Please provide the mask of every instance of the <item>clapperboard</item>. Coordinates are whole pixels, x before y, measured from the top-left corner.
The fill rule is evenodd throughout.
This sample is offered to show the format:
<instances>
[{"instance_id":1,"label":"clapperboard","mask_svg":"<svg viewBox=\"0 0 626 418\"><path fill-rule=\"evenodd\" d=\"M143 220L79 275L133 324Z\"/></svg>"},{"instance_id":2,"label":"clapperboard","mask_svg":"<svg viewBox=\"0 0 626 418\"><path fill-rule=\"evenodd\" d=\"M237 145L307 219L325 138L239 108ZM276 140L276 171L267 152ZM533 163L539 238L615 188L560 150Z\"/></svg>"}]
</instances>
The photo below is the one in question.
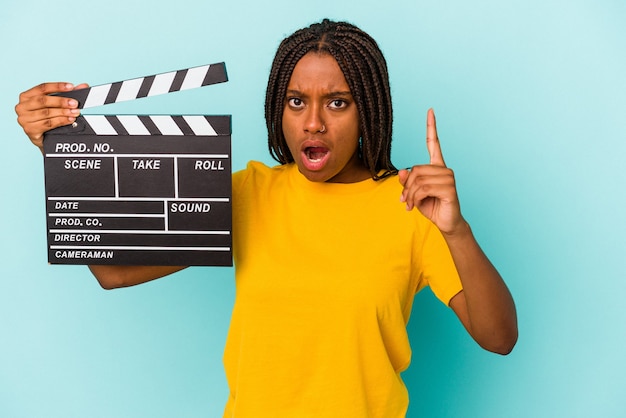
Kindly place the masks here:
<instances>
[{"instance_id":1,"label":"clapperboard","mask_svg":"<svg viewBox=\"0 0 626 418\"><path fill-rule=\"evenodd\" d=\"M48 259L51 264L168 265L201 265L232 266L231 163L231 115L80 115L74 124L54 129L44 135L44 166L47 215ZM82 109L210 85L227 81L224 62L76 90L58 95L75 98Z\"/></svg>"}]
</instances>

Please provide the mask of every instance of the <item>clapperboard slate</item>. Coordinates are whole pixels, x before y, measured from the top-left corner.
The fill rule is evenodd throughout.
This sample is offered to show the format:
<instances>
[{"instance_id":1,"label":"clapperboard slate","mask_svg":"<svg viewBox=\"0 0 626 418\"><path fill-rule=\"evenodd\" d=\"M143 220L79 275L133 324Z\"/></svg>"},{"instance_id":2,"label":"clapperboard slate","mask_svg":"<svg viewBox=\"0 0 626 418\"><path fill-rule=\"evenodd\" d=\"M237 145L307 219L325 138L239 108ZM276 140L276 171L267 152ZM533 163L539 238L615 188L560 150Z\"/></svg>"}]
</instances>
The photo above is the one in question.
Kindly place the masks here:
<instances>
[{"instance_id":1,"label":"clapperboard slate","mask_svg":"<svg viewBox=\"0 0 626 418\"><path fill-rule=\"evenodd\" d=\"M231 117L227 115L80 115L74 124L54 129L45 134L44 153L49 262L55 264L169 265L203 265L232 266L231 165ZM60 95L77 99L81 109L209 85L227 81L224 62L72 91Z\"/></svg>"}]
</instances>

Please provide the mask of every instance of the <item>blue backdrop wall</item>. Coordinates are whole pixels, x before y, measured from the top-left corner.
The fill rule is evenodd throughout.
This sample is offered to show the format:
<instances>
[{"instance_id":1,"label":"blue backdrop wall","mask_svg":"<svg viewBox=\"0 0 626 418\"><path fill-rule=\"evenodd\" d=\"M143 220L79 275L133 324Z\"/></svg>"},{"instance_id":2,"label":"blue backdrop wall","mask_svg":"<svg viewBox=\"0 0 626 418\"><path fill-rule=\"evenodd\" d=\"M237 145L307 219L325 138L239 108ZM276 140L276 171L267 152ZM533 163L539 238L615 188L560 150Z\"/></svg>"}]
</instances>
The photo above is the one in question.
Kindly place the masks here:
<instances>
[{"instance_id":1,"label":"blue backdrop wall","mask_svg":"<svg viewBox=\"0 0 626 418\"><path fill-rule=\"evenodd\" d=\"M456 171L463 210L487 253L506 279L519 310L520 341L508 358L486 353L474 344L451 313L426 290L418 295L409 326L414 353L412 366L404 375L411 394L410 417L626 417L625 387L626 315L623 300L626 291L624 199L626 138L626 3L620 0L426 1L319 0L315 2L230 0L212 1L143 2L128 0L61 2L7 0L0 11L0 39L3 59L0 101L2 202L0 206L0 417L218 417L228 392L220 360L234 295L232 269L196 267L146 285L108 292L101 289L84 266L47 266L42 156L19 130L13 108L20 92L43 81L87 82L93 85L219 61L227 62L230 83L96 109L91 113L200 113L233 115L234 168L242 168L250 158L271 163L266 149L263 116L263 93L272 56L280 40L294 30L325 17L349 20L373 34L389 60L395 110L394 160L399 167L428 161L424 140L426 109L435 107L445 160Z\"/></svg>"}]
</instances>

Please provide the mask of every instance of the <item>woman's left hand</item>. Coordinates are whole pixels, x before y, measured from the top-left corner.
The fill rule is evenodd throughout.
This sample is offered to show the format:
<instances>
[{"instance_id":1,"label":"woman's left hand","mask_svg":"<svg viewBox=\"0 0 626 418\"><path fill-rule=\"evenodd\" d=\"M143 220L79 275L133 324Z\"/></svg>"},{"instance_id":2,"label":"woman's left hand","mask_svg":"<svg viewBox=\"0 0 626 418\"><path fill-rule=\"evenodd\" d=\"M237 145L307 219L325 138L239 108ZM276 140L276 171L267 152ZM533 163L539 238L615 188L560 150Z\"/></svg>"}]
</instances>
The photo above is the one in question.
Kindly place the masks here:
<instances>
[{"instance_id":1,"label":"woman's left hand","mask_svg":"<svg viewBox=\"0 0 626 418\"><path fill-rule=\"evenodd\" d=\"M416 165L409 169L398 170L399 180L404 187L401 197L401 201L406 203L407 210L417 209L437 226L443 234L453 234L458 230L466 226L465 221L461 215L454 174L452 170L447 167L444 161L439 140L437 134L435 115L433 110L429 109L427 115L426 143L430 157L430 164L424 165Z\"/></svg>"}]
</instances>

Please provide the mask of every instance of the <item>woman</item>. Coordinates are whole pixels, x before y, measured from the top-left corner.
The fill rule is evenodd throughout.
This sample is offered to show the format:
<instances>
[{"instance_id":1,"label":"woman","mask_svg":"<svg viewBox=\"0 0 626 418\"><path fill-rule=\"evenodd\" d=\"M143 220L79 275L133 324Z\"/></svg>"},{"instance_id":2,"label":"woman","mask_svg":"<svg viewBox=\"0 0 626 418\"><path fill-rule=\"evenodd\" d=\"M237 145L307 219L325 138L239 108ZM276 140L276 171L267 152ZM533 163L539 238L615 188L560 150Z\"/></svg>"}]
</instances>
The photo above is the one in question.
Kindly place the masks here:
<instances>
[{"instance_id":1,"label":"woman","mask_svg":"<svg viewBox=\"0 0 626 418\"><path fill-rule=\"evenodd\" d=\"M428 285L441 301L449 305L474 339L487 350L507 355L518 339L514 302L503 280L481 250L460 211L453 172L444 164L432 109L428 111L426 140L431 163L398 171L390 161L392 109L386 62L374 39L351 24L326 20L295 32L281 43L274 59L267 88L265 109L270 152L280 165L271 168L255 161L233 176L233 246L236 276L236 297L224 358L230 393L224 417L404 417L409 397L399 374L410 364L410 350L406 327L415 293ZM21 94L17 107L18 121L33 143L42 148L44 131L73 122L78 113L76 101L47 94L74 89L68 83L45 83ZM141 266L89 266L104 289L140 284L174 272L185 267Z\"/></svg>"}]
</instances>

